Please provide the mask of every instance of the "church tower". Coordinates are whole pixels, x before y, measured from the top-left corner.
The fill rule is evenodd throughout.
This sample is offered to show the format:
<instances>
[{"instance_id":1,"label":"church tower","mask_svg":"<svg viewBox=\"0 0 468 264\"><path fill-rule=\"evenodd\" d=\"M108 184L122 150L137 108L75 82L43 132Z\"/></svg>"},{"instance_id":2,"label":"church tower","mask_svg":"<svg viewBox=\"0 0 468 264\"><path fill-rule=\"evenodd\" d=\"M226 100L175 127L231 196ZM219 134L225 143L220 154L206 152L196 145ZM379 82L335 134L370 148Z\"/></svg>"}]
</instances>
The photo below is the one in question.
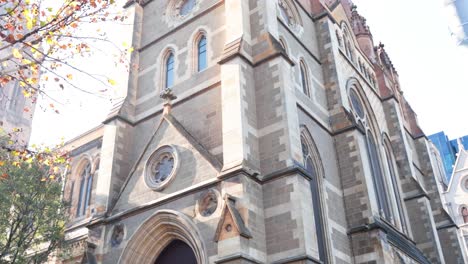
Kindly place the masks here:
<instances>
[{"instance_id":1,"label":"church tower","mask_svg":"<svg viewBox=\"0 0 468 264\"><path fill-rule=\"evenodd\" d=\"M93 178L92 212L80 220L88 229L86 259L101 263L450 263L461 263L462 259L454 225L441 208L427 140L417 124L416 116L400 91L397 74L383 46L375 47L368 27L351 1L287 0L146 0L128 2L126 7L134 19L132 63L137 65L130 73L127 97L115 107L104 123L100 148L99 172Z\"/></svg>"}]
</instances>

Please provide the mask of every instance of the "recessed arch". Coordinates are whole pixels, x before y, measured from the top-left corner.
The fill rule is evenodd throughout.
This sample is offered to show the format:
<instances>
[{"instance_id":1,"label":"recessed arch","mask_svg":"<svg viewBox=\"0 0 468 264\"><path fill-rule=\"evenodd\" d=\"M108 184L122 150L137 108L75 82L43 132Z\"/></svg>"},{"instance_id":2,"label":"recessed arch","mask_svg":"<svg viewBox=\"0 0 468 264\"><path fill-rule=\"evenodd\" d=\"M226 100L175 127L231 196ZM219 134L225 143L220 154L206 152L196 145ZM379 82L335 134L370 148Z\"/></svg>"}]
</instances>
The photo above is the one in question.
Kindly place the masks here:
<instances>
[{"instance_id":1,"label":"recessed arch","mask_svg":"<svg viewBox=\"0 0 468 264\"><path fill-rule=\"evenodd\" d=\"M388 170L389 175L390 179L390 184L391 184L396 205L395 211L396 211L401 229L403 232L408 233L408 226L406 216L406 212L404 208L404 203L403 199L401 195L402 191L401 190L401 184L399 178L399 173L397 167L396 158L394 150L391 143L391 140L387 133L383 132L382 135L382 139Z\"/></svg>"},{"instance_id":2,"label":"recessed arch","mask_svg":"<svg viewBox=\"0 0 468 264\"><path fill-rule=\"evenodd\" d=\"M98 155L95 157L94 157L92 165L92 174L96 174L94 173L97 172L99 170L100 164L100 156Z\"/></svg>"},{"instance_id":3,"label":"recessed arch","mask_svg":"<svg viewBox=\"0 0 468 264\"><path fill-rule=\"evenodd\" d=\"M279 42L282 47L283 48L285 53L288 54L289 54L288 45L285 39L281 36L279 38Z\"/></svg>"},{"instance_id":4,"label":"recessed arch","mask_svg":"<svg viewBox=\"0 0 468 264\"><path fill-rule=\"evenodd\" d=\"M278 0L278 11L279 15L285 23L289 26L296 26L298 25L302 27L303 23L299 12L296 6L292 1L288 0Z\"/></svg>"},{"instance_id":5,"label":"recessed arch","mask_svg":"<svg viewBox=\"0 0 468 264\"><path fill-rule=\"evenodd\" d=\"M195 61L194 65L194 69L196 72L200 72L204 70L208 67L208 44L207 33L204 31L199 31L195 37L194 40L194 46L193 44L194 50L194 57Z\"/></svg>"},{"instance_id":6,"label":"recessed arch","mask_svg":"<svg viewBox=\"0 0 468 264\"><path fill-rule=\"evenodd\" d=\"M354 39L351 33L352 32L349 28L346 22L342 21L340 25L341 25L341 29L343 33L343 40L345 53L347 57L349 57L350 60L354 62L354 49L355 45L354 43Z\"/></svg>"},{"instance_id":7,"label":"recessed arch","mask_svg":"<svg viewBox=\"0 0 468 264\"><path fill-rule=\"evenodd\" d=\"M157 64L160 65L160 74L155 76L155 81L156 79L158 83L159 81L160 90L162 90L166 88L172 88L175 84L177 66L177 62L176 58L177 50L175 46L171 44L164 48L160 55L158 59ZM174 79L168 81L168 70L172 70L172 78ZM172 58L172 69L168 69L168 67L169 61L171 56Z\"/></svg>"},{"instance_id":8,"label":"recessed arch","mask_svg":"<svg viewBox=\"0 0 468 264\"><path fill-rule=\"evenodd\" d=\"M366 95L360 83L355 77L352 77L348 79L346 86L347 88L348 100L350 100L349 96L350 94L350 90L354 90L362 103L364 107L364 111L366 112L366 118L368 119L368 123L372 131L382 131L379 126L375 115L372 107L369 100Z\"/></svg>"},{"instance_id":9,"label":"recessed arch","mask_svg":"<svg viewBox=\"0 0 468 264\"><path fill-rule=\"evenodd\" d=\"M463 224L467 224L468 222L468 207L465 205L464 205L460 207L460 214L463 220Z\"/></svg>"},{"instance_id":10,"label":"recessed arch","mask_svg":"<svg viewBox=\"0 0 468 264\"><path fill-rule=\"evenodd\" d=\"M302 92L306 95L310 97L309 80L309 78L307 72L307 66L304 61L304 60L301 59L299 62L299 67L301 78L301 84Z\"/></svg>"},{"instance_id":11,"label":"recessed arch","mask_svg":"<svg viewBox=\"0 0 468 264\"><path fill-rule=\"evenodd\" d=\"M189 217L179 212L171 210L160 210L147 219L135 232L130 238L118 262L124 264L128 263L153 264L167 246L175 240L179 240L188 245L193 250L198 264L207 264L208 261L204 244L199 231L196 226Z\"/></svg>"},{"instance_id":12,"label":"recessed arch","mask_svg":"<svg viewBox=\"0 0 468 264\"><path fill-rule=\"evenodd\" d=\"M326 263L331 257L328 250L330 243L327 230L328 230L326 218L327 214L324 196L323 182L324 176L325 178L324 169L318 149L312 136L305 125L301 125L300 130L301 146L303 158L303 164L304 168L309 174L311 178L310 185L314 215L314 219L320 260Z\"/></svg>"},{"instance_id":13,"label":"recessed arch","mask_svg":"<svg viewBox=\"0 0 468 264\"><path fill-rule=\"evenodd\" d=\"M93 164L93 159L90 155L85 153L86 154L82 154L78 160L77 165L72 166L72 175L75 175L72 177L76 177L76 175L83 170L84 167L89 163L89 164Z\"/></svg>"}]
</instances>

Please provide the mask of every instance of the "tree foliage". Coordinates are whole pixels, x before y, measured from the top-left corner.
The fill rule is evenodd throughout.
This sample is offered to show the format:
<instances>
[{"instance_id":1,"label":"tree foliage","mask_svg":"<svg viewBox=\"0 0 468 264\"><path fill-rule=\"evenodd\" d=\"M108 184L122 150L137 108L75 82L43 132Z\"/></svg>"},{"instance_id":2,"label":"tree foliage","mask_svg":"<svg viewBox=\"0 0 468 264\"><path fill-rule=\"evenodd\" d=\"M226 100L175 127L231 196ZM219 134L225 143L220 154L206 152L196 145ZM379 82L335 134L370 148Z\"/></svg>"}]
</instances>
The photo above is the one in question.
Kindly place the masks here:
<instances>
[{"instance_id":1,"label":"tree foliage","mask_svg":"<svg viewBox=\"0 0 468 264\"><path fill-rule=\"evenodd\" d=\"M50 254L60 245L64 238L64 230L67 217L66 205L62 199L62 169L67 167L67 157L63 154L49 149L39 150L18 149L13 145L8 136L0 136L0 263L42 263L46 261Z\"/></svg>"},{"instance_id":2,"label":"tree foliage","mask_svg":"<svg viewBox=\"0 0 468 264\"><path fill-rule=\"evenodd\" d=\"M69 61L76 56L85 56L93 53L92 43L97 41L110 42L98 26L90 31L88 25L107 21L122 22L126 17L117 13L112 13L114 0L0 0L0 89L12 81L18 82L23 89L23 94L27 97L45 93L39 83L55 82L62 90L66 85L82 89L72 82L75 73L85 74L104 85L113 85L116 81L105 76L100 76L87 72L84 65L74 65ZM129 47L122 49L114 45L121 55L119 59L123 63L127 52L131 51Z\"/></svg>"}]
</instances>

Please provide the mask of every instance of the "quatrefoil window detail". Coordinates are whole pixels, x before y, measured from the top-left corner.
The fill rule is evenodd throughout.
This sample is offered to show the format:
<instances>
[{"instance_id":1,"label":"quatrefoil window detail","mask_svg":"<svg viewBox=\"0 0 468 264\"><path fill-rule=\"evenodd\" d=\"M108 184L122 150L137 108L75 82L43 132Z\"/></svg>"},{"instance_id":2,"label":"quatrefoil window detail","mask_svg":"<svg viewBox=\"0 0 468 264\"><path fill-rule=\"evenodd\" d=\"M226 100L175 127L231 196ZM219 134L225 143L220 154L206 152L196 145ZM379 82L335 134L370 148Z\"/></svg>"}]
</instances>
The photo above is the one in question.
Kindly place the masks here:
<instances>
[{"instance_id":1,"label":"quatrefoil window detail","mask_svg":"<svg viewBox=\"0 0 468 264\"><path fill-rule=\"evenodd\" d=\"M174 166L174 160L173 156L169 153L162 153L160 157L158 162L155 163L153 167L153 171L154 179L156 183L160 183L165 181L172 171Z\"/></svg>"},{"instance_id":2,"label":"quatrefoil window detail","mask_svg":"<svg viewBox=\"0 0 468 264\"><path fill-rule=\"evenodd\" d=\"M159 148L151 155L146 164L145 173L145 181L148 187L156 191L160 190L167 186L173 178L179 166L178 154L175 147L168 145Z\"/></svg>"}]
</instances>

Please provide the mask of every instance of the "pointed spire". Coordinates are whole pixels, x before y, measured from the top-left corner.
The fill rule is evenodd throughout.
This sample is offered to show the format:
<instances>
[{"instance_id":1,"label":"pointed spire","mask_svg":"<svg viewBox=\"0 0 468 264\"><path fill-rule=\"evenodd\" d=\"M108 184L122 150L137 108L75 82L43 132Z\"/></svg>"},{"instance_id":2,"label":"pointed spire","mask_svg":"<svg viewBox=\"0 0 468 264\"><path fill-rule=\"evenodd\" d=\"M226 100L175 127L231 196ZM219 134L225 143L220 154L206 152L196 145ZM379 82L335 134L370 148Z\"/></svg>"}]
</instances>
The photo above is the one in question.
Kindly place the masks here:
<instances>
[{"instance_id":1,"label":"pointed spire","mask_svg":"<svg viewBox=\"0 0 468 264\"><path fill-rule=\"evenodd\" d=\"M359 14L357 10L357 6L353 4L351 7L351 22L352 28L356 36L361 35L367 35L372 36L372 35L364 17Z\"/></svg>"},{"instance_id":2,"label":"pointed spire","mask_svg":"<svg viewBox=\"0 0 468 264\"><path fill-rule=\"evenodd\" d=\"M161 97L164 101L165 99L163 114L169 114L171 110L172 105L171 101L177 99L177 95L176 97L172 92L172 89L168 88L164 88L161 92L160 95L160 99Z\"/></svg>"}]
</instances>

